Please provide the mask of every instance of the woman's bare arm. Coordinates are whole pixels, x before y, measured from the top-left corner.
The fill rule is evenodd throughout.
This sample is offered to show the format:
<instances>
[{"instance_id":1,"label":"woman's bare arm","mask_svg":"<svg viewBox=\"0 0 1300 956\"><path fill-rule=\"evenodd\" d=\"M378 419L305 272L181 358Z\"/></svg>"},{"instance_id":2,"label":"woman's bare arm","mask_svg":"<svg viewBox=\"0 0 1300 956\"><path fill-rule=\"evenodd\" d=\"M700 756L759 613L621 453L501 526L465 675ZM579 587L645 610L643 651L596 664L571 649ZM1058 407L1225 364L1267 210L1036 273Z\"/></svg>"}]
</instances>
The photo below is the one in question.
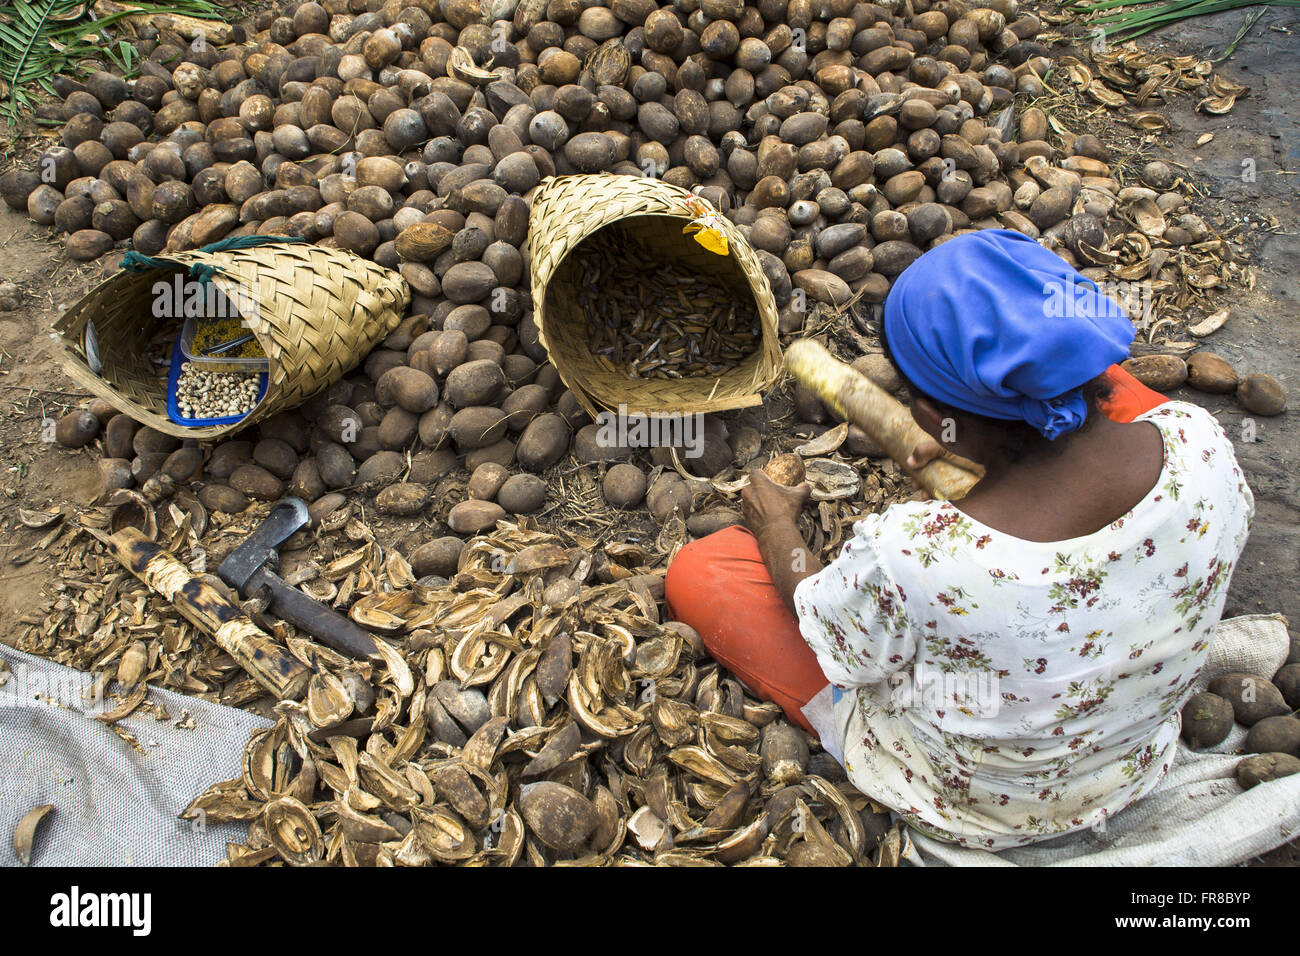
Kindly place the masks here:
<instances>
[{"instance_id":1,"label":"woman's bare arm","mask_svg":"<svg viewBox=\"0 0 1300 956\"><path fill-rule=\"evenodd\" d=\"M760 553L784 604L795 614L794 593L799 582L821 570L822 565L807 547L797 527L797 519L810 493L809 485L803 484L792 488L777 484L759 468L750 473L750 484L742 493L742 505L746 524L757 539Z\"/></svg>"},{"instance_id":2,"label":"woman's bare arm","mask_svg":"<svg viewBox=\"0 0 1300 956\"><path fill-rule=\"evenodd\" d=\"M789 520L777 520L764 525L756 535L760 553L782 600L792 614L796 613L794 595L797 586L802 580L819 572L823 566L807 547L795 523Z\"/></svg>"}]
</instances>

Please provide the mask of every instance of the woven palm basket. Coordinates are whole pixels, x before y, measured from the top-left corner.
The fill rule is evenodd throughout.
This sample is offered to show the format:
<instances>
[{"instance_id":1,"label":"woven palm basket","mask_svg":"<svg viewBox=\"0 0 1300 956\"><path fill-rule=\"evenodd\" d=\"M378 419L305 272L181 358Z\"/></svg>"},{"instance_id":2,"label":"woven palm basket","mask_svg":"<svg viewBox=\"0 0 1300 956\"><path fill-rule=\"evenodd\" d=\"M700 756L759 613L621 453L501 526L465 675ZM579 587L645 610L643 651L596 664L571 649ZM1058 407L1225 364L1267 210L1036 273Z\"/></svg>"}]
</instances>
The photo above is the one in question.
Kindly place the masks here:
<instances>
[{"instance_id":1,"label":"woven palm basket","mask_svg":"<svg viewBox=\"0 0 1300 956\"><path fill-rule=\"evenodd\" d=\"M94 288L53 324L64 351L65 367L71 378L137 421L173 436L209 439L229 434L298 404L343 376L399 324L411 292L399 274L347 252L309 244L276 242L245 248L180 252L149 259L143 271L124 270ZM143 349L160 322L179 323L178 319L153 317L153 287L159 280L173 281L174 274L205 275L232 302L256 300L257 314L242 314L269 359L268 383L261 403L240 421L230 424L189 427L168 418L166 369L155 366ZM92 321L101 368L98 375L86 361L86 326Z\"/></svg>"},{"instance_id":2,"label":"woven palm basket","mask_svg":"<svg viewBox=\"0 0 1300 956\"><path fill-rule=\"evenodd\" d=\"M562 380L589 414L623 405L633 413L697 413L728 410L762 403L761 392L777 378L781 368L776 305L755 251L731 221L722 220L730 251L724 257L709 251L681 230L694 217L687 207L690 192L654 178L597 174L546 178L536 192L530 211L529 238L532 299L540 340ZM643 245L662 256L666 267L679 263L713 276L738 297L753 299L761 326L761 346L734 368L719 373L674 379L635 378L600 365L593 355L587 318L577 300L581 277L570 253L596 232L614 224L631 232Z\"/></svg>"}]
</instances>

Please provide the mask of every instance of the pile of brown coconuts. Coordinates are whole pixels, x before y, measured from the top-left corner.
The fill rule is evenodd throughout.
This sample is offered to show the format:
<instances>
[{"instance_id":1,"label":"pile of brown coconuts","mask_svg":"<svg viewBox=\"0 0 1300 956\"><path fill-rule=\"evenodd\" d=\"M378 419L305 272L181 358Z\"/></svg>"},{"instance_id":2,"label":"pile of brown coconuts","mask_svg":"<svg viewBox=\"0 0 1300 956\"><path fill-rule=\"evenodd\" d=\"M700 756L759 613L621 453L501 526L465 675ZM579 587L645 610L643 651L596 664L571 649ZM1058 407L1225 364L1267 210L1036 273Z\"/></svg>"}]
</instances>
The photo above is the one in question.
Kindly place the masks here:
<instances>
[{"instance_id":1,"label":"pile of brown coconuts","mask_svg":"<svg viewBox=\"0 0 1300 956\"><path fill-rule=\"evenodd\" d=\"M578 172L651 175L697 191L738 225L759 252L787 333L799 330L814 307L883 301L893 279L925 250L966 230L1007 227L1041 239L1080 268L1101 245L1120 189L1097 136L1071 137L1067 156L1048 142L1048 117L1024 102L1042 93L1048 61L1037 16L1017 13L1017 1L912 0L906 5L833 0L611 0L313 0L262 13L240 33L246 41L219 47L163 31L141 42L140 75L132 81L101 71L80 82L58 77L63 102L43 109L64 121L60 139L33 166L0 175L4 202L65 233L67 256L89 261L125 245L153 256L252 233L293 236L354 252L400 272L413 290L409 314L354 372L304 404L210 448L142 428L101 401L70 413L58 426L58 441L75 448L102 439L105 488L144 486L155 496L196 480L206 508L231 513L289 493L307 500L318 519L360 488L384 514L428 516L453 539L479 533L510 514L536 513L547 499L546 473L569 454L602 467L603 492L612 506L690 515L695 487L670 468L650 482L645 465L665 465L665 449L649 455L607 445L549 363L532 318L527 237L530 196L544 177ZM710 416L702 456L684 459L685 468L704 479L755 454L758 444ZM454 572L458 541L442 539L413 560L417 574ZM462 467L468 472L468 499L448 501L432 489ZM802 421L825 419L803 395Z\"/></svg>"}]
</instances>

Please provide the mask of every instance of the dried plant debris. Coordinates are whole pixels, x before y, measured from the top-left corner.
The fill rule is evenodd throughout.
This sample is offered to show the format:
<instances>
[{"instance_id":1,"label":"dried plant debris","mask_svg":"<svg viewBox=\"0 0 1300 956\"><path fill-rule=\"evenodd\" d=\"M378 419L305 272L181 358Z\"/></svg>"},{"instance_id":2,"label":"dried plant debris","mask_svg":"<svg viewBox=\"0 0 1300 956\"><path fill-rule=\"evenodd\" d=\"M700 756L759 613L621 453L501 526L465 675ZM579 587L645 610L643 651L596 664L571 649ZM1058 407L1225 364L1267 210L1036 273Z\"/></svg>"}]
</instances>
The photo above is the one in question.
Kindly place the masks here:
<instances>
[{"instance_id":1,"label":"dried plant debris","mask_svg":"<svg viewBox=\"0 0 1300 956\"><path fill-rule=\"evenodd\" d=\"M285 574L306 588L328 583L335 605L379 634L380 652L370 661L351 661L271 619L264 626L315 672L302 701L277 705L225 654L114 562L98 542L71 524L60 545L65 568L51 612L24 633L19 646L97 674L95 689L108 703L100 718L133 747L135 739L115 722L135 711L158 713L145 695L148 683L255 710L278 721L249 742L241 778L208 789L186 813L251 822L249 842L229 852L230 866L272 862L389 863L631 863L780 865L813 828L795 832L767 802L778 786L762 772L758 741L765 726L781 722L777 707L756 701L704 654L698 635L680 623L664 623L663 572L670 554L687 539L683 519L666 522L658 540L615 540L616 526L600 540L571 525L561 534L544 533L530 518L468 541L452 576L417 578L384 526L372 526L353 502L324 518ZM820 501L801 518L804 532L824 558L835 556L853 520L907 494L911 487L889 462L845 459L832 440L790 439L828 452L809 461L833 474L855 472L863 488L858 498ZM183 561L215 564L262 520L269 505L260 502L236 517L214 513L197 536L193 514L176 504L156 509L146 502L154 533ZM585 816L589 802L601 823L577 850L559 846L544 822L557 813ZM814 744L812 767L860 813L871 810ZM736 495L693 480L700 511L736 505ZM801 798L836 840L840 832L825 801L806 793ZM107 528L122 501L79 516L90 527ZM874 845L859 850L840 842L855 863L869 863ZM624 842L632 815L649 806L636 820L643 839ZM541 781L568 789L543 788L524 801L521 787ZM306 808L325 842L321 848L297 804Z\"/></svg>"},{"instance_id":2,"label":"dried plant debris","mask_svg":"<svg viewBox=\"0 0 1300 956\"><path fill-rule=\"evenodd\" d=\"M847 783L837 765L783 718L777 705L757 701L715 664L697 655L699 637L680 623L661 624L656 603L663 579L638 564L647 554L636 546L604 550L605 559L629 562L630 577L610 584L592 578L593 552L534 529L502 522L494 533L471 540L453 579L380 592L393 619L378 656L361 666L319 652L312 655L319 670L305 702L279 702L275 726L254 732L245 750L241 776L209 786L181 816L249 823L247 843L230 845L227 866L272 863L366 865L872 865L882 833L876 808Z\"/></svg>"},{"instance_id":3,"label":"dried plant debris","mask_svg":"<svg viewBox=\"0 0 1300 956\"><path fill-rule=\"evenodd\" d=\"M1165 103L1180 95L1194 95L1198 97L1197 109L1218 116L1229 113L1238 98L1249 93L1249 88L1236 84L1215 72L1211 61L1190 55L1176 55L1142 48L1132 41L1089 50L1090 67L1074 57L1063 57L1057 62L1070 81L1096 103L1113 108L1130 105L1139 109ZM1042 19L1054 23L1076 23L1075 18L1068 16L1057 18L1047 13ZM1060 33L1051 33L1040 36L1042 43L1065 39Z\"/></svg>"},{"instance_id":4,"label":"dried plant debris","mask_svg":"<svg viewBox=\"0 0 1300 956\"><path fill-rule=\"evenodd\" d=\"M50 804L33 807L22 817L13 834L13 847L19 861L24 866L31 864L35 840L41 823L55 807Z\"/></svg>"},{"instance_id":5,"label":"dried plant debris","mask_svg":"<svg viewBox=\"0 0 1300 956\"><path fill-rule=\"evenodd\" d=\"M61 570L47 610L22 622L27 625L14 639L14 647L98 675L92 695L109 703L98 718L113 723L144 704L147 683L239 707L264 694L229 656L119 565L116 559L82 528L107 531L117 524L149 528L151 535L198 574L211 561L228 552L262 520L269 505L262 505L237 518L219 514L212 522L188 492L156 508L136 492L121 490L103 506L89 509L60 528L62 534L47 550ZM292 629L274 621L270 632L282 640L292 637ZM123 518L125 505L131 509L130 521ZM221 583L209 575L206 581Z\"/></svg>"},{"instance_id":6,"label":"dried plant debris","mask_svg":"<svg viewBox=\"0 0 1300 956\"><path fill-rule=\"evenodd\" d=\"M632 378L679 378L707 373L715 375L737 365L756 350L762 337L752 297L727 289L715 278L679 264L670 270L663 268L663 260L645 248L626 228L606 227L577 248L573 267L581 279L578 302L587 317L591 348L596 360L611 371L624 371Z\"/></svg>"}]
</instances>

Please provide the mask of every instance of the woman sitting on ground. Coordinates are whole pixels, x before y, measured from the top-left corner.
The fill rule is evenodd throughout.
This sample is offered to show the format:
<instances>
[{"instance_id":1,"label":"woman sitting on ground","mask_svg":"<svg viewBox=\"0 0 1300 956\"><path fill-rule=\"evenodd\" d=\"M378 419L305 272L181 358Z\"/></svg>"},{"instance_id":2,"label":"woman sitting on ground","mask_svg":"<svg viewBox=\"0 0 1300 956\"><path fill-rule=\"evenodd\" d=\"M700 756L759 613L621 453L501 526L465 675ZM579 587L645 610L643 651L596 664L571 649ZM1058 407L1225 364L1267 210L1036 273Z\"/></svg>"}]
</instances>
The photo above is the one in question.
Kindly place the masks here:
<instances>
[{"instance_id":1,"label":"woman sitting on ground","mask_svg":"<svg viewBox=\"0 0 1300 956\"><path fill-rule=\"evenodd\" d=\"M922 832L965 845L999 849L1094 826L1151 790L1171 764L1189 686L1204 663L1253 511L1253 498L1220 425L1197 405L1166 401L1118 369L1135 333L1118 307L1055 254L1017 233L997 230L961 235L926 253L898 278L885 303L882 340L911 393L913 418L935 440L918 447L907 464L914 469L946 451L984 465L985 477L960 502L909 501L863 517L837 559L822 569L796 528L809 489L779 487L756 469L743 499L747 529L729 528L685 547L668 569L667 598L674 615L697 629L715 657L751 688L778 703L842 762L854 786ZM1066 318L1046 303L1065 292L1072 298Z\"/></svg>"}]
</instances>

